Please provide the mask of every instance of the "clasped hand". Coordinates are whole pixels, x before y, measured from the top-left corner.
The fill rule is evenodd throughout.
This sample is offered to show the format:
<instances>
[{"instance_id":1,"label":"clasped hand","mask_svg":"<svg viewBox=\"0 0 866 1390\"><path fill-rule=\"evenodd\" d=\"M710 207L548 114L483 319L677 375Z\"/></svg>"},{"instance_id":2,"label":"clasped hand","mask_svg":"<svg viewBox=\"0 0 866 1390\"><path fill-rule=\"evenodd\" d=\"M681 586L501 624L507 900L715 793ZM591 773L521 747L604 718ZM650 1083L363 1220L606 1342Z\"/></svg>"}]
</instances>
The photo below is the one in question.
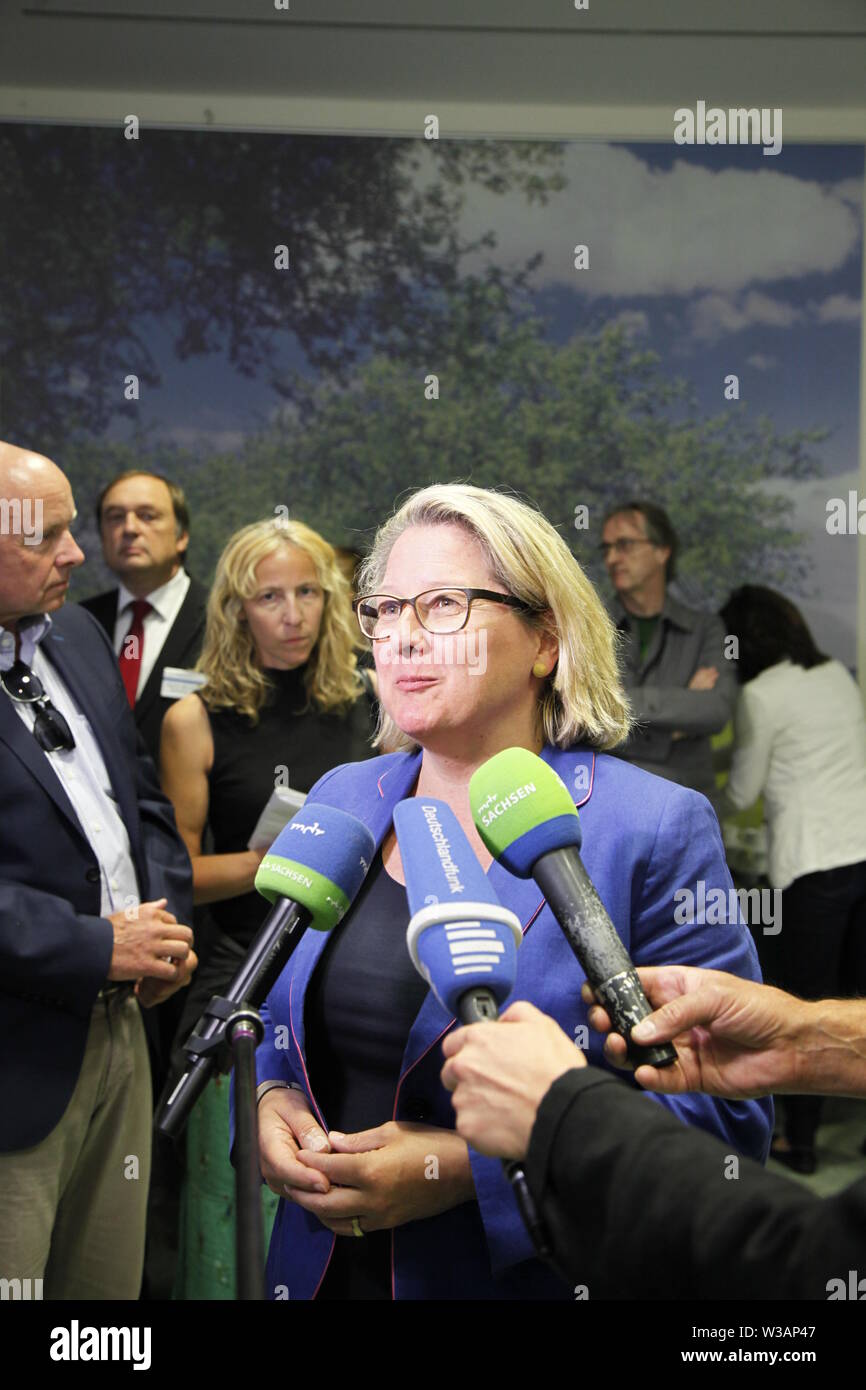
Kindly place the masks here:
<instances>
[{"instance_id":1,"label":"clasped hand","mask_svg":"<svg viewBox=\"0 0 866 1390\"><path fill-rule=\"evenodd\" d=\"M358 1218L363 1232L392 1228L406 1222L435 1215L475 1196L466 1143L452 1130L413 1123L389 1121L377 1127L354 1134L322 1131L301 1092L281 1088L268 1092L259 1105L259 1137L261 1172L271 1190L303 1207L339 1236L353 1236L353 1218Z\"/></svg>"}]
</instances>

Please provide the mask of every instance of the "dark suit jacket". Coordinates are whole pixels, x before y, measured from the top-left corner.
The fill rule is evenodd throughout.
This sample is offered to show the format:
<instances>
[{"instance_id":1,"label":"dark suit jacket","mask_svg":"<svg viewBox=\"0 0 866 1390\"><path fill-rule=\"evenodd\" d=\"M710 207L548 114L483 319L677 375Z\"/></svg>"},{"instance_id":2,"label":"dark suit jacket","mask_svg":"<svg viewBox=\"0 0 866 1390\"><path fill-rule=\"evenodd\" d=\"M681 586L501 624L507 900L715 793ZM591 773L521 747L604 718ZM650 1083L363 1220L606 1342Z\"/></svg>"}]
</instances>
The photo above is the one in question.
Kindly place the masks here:
<instances>
[{"instance_id":1,"label":"dark suit jacket","mask_svg":"<svg viewBox=\"0 0 866 1390\"><path fill-rule=\"evenodd\" d=\"M0 690L0 783L3 803L0 830L0 1151L18 1150L37 1144L55 1128L70 1100L80 1072L94 1001L108 974L113 946L112 925L101 916L100 875L97 859L59 779L7 696ZM113 649L99 625L79 607L72 604L53 615L53 626L40 647L93 727L129 838L142 902L164 897L180 922L190 924L192 911L191 869L187 852L176 831L173 808L159 789L153 765L145 753L129 709Z\"/></svg>"},{"instance_id":2,"label":"dark suit jacket","mask_svg":"<svg viewBox=\"0 0 866 1390\"><path fill-rule=\"evenodd\" d=\"M641 660L636 621L616 598L610 612L621 634L621 676L637 723L628 740L613 752L649 772L702 792L713 802L717 794L710 736L722 730L733 714L737 690L734 664L724 656L725 634L721 620L713 614L688 607L667 591L661 615L645 658ZM720 674L712 691L693 691L686 688L697 668L714 665ZM685 738L672 740L673 731L683 731Z\"/></svg>"},{"instance_id":3,"label":"dark suit jacket","mask_svg":"<svg viewBox=\"0 0 866 1390\"><path fill-rule=\"evenodd\" d=\"M189 589L149 678L135 705L135 720L150 754L158 768L161 723L165 713L173 701L160 696L162 675L166 666L192 668L200 653L205 629L205 614L208 592L199 582L191 577ZM118 589L113 589L83 601L81 605L96 617L113 643L117 615Z\"/></svg>"},{"instance_id":4,"label":"dark suit jacket","mask_svg":"<svg viewBox=\"0 0 866 1390\"><path fill-rule=\"evenodd\" d=\"M571 1288L584 1285L589 1299L823 1300L866 1295L866 1278L859 1293L850 1293L850 1271L864 1272L863 1254L866 1249L866 1179L824 1199L787 1178L766 1172L728 1142L684 1125L615 1078L593 1066L569 1071L554 1082L539 1106L525 1164L526 1175L552 1241L555 1258Z\"/></svg>"}]
</instances>

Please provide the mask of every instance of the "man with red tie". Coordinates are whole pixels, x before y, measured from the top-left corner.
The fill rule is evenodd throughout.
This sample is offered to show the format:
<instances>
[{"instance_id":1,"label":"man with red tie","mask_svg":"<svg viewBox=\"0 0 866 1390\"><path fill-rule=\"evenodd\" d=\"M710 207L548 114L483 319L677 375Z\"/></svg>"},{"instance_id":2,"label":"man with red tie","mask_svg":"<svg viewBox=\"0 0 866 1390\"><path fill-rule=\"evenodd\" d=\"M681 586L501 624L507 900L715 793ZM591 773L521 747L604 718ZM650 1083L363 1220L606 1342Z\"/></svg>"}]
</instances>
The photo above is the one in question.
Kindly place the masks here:
<instances>
[{"instance_id":1,"label":"man with red tie","mask_svg":"<svg viewBox=\"0 0 866 1390\"><path fill-rule=\"evenodd\" d=\"M198 658L204 633L207 591L183 569L189 538L189 514L182 488L162 475L131 471L114 478L101 492L96 509L106 565L119 580L119 586L82 603L103 625L116 650L127 697L148 750L158 766L160 730L163 716L171 701L190 691L180 676L165 675L166 667L188 671Z\"/></svg>"}]
</instances>

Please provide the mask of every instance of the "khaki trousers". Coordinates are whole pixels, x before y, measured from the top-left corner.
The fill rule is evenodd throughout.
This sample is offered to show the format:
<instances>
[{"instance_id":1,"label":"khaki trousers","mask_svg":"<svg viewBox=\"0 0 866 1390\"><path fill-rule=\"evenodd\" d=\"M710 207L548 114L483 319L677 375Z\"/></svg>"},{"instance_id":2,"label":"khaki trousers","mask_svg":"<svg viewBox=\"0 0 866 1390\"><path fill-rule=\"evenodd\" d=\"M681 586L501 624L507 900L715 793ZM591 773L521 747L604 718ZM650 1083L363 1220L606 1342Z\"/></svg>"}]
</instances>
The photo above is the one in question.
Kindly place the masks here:
<instances>
[{"instance_id":1,"label":"khaki trousers","mask_svg":"<svg viewBox=\"0 0 866 1390\"><path fill-rule=\"evenodd\" d=\"M108 997L94 1004L82 1067L72 1098L59 1123L43 1141L28 1149L0 1155L0 1280L42 1279L44 1299L133 1300L139 1297L144 1254L146 1211L151 1162L152 1092L148 1054L139 1006L134 997Z\"/></svg>"}]
</instances>

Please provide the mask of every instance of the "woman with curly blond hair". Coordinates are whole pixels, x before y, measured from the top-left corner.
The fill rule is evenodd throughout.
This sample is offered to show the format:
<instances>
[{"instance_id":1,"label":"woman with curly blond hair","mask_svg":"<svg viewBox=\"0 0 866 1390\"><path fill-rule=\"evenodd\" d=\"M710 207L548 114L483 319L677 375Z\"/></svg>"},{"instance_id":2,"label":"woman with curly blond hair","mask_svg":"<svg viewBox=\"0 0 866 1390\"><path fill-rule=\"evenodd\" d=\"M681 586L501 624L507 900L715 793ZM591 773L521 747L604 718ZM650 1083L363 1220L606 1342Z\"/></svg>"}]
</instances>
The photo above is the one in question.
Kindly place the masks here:
<instances>
[{"instance_id":1,"label":"woman with curly blond hair","mask_svg":"<svg viewBox=\"0 0 866 1390\"><path fill-rule=\"evenodd\" d=\"M217 932L190 990L176 1039L181 1043L195 1025L210 997L227 987L266 914L269 904L254 891L254 877L264 851L247 845L262 810L278 784L306 793L329 768L371 756L372 709L356 662L360 639L352 612L350 591L330 543L299 521L262 520L233 534L220 557L208 604L205 639L198 665L207 683L169 708L162 725L161 776L192 862L195 903L207 905ZM222 1135L227 1132L226 1084L214 1083L197 1108L187 1134L188 1155L195 1156L203 1128L210 1136L201 1153L209 1171L200 1203L188 1189L183 1213L188 1251L199 1227L209 1254L182 1268L179 1283L185 1297L232 1297L231 1227L225 1221L232 1202L232 1176ZM188 1178L193 1185L197 1170L188 1162Z\"/></svg>"},{"instance_id":2,"label":"woman with curly blond hair","mask_svg":"<svg viewBox=\"0 0 866 1390\"><path fill-rule=\"evenodd\" d=\"M446 800L463 827L502 904L516 913L524 927L515 994L548 1013L602 1066L602 1039L589 1031L581 990L585 978L539 888L492 861L474 827L467 788L472 774L487 759L510 746L530 749L554 767L581 810L584 862L622 939L638 964L680 961L759 978L754 948L739 919L709 927L680 915L678 891L731 886L715 816L705 797L607 755L627 734L630 716L618 672L615 631L600 600L558 532L535 508L509 494L453 484L428 487L412 495L380 529L360 576L356 608L360 629L371 642L379 681L381 757L325 774L310 795L364 819L376 839L377 853L353 906L332 933L307 933L266 1000L266 1035L258 1051L260 1162L266 1182L281 1199L270 1245L267 1281L271 1297L343 1299L570 1299L573 1292L537 1259L501 1164L472 1150L456 1131L450 1093L442 1086L440 1040L455 1024L414 969L406 947L408 906L393 814L400 799L417 796ZM768 1101L732 1102L702 1095L648 1097L755 1158L766 1154L772 1109Z\"/></svg>"}]
</instances>

